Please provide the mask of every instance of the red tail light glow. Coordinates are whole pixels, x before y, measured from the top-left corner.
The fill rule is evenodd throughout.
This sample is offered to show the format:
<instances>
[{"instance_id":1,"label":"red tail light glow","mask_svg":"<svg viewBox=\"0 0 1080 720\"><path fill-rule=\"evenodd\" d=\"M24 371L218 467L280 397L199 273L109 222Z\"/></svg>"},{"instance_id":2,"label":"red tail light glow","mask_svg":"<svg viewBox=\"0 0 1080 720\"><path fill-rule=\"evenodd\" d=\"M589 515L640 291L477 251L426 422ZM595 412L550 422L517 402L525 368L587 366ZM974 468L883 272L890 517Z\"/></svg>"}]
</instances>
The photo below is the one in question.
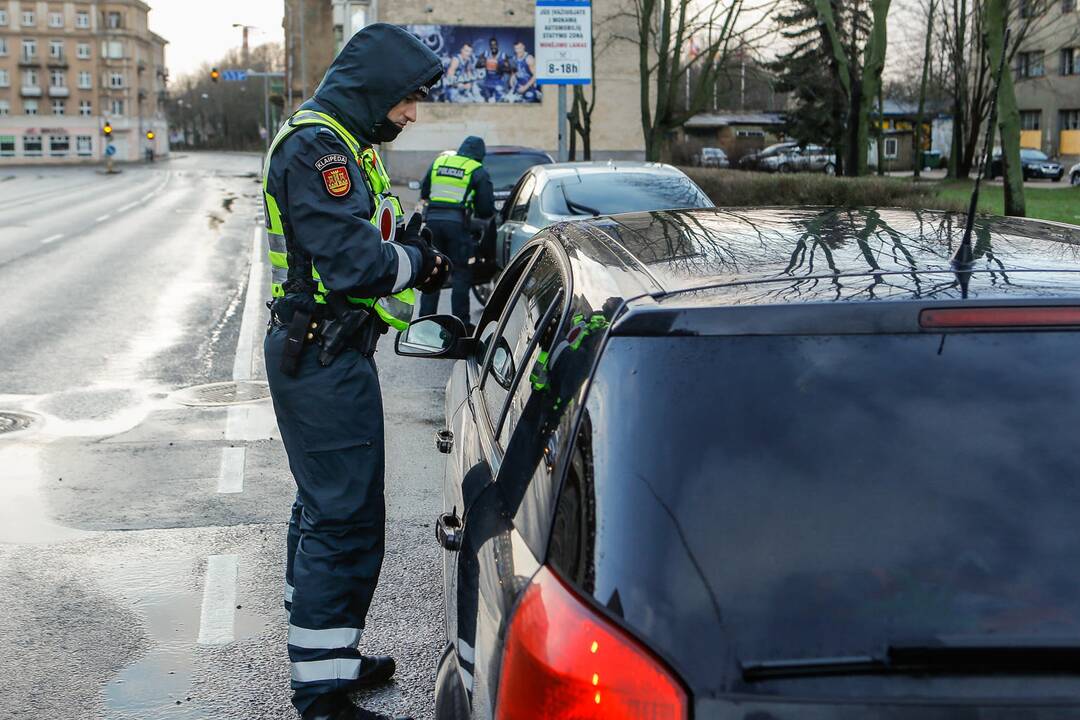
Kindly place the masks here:
<instances>
[{"instance_id":1,"label":"red tail light glow","mask_svg":"<svg viewBox=\"0 0 1080 720\"><path fill-rule=\"evenodd\" d=\"M537 575L525 593L512 620L505 645L496 714L497 720L522 720L540 718L587 720L618 719L661 720L683 720L688 717L687 696L677 679L638 642L594 611L545 567Z\"/></svg>"},{"instance_id":2,"label":"red tail light glow","mask_svg":"<svg viewBox=\"0 0 1080 720\"><path fill-rule=\"evenodd\" d=\"M1055 307L986 307L927 309L920 312L920 327L925 328L971 328L1080 326L1080 307L1070 306L1059 306Z\"/></svg>"}]
</instances>

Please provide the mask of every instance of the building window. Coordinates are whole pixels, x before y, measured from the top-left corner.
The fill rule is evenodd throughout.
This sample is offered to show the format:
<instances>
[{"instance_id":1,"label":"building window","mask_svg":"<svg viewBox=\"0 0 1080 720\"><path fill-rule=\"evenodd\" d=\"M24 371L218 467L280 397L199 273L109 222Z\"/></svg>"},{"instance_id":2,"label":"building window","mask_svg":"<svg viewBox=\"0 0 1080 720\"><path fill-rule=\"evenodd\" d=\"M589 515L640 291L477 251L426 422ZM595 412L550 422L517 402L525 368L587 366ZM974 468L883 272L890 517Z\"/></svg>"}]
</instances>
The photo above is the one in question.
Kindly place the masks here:
<instances>
[{"instance_id":1,"label":"building window","mask_svg":"<svg viewBox=\"0 0 1080 720\"><path fill-rule=\"evenodd\" d=\"M1021 131L1037 131L1041 129L1041 111L1036 110L1032 111L1020 111Z\"/></svg>"},{"instance_id":2,"label":"building window","mask_svg":"<svg viewBox=\"0 0 1080 720\"><path fill-rule=\"evenodd\" d=\"M33 99L24 100L24 114L30 116L34 116L38 115L38 101Z\"/></svg>"},{"instance_id":3,"label":"building window","mask_svg":"<svg viewBox=\"0 0 1080 720\"><path fill-rule=\"evenodd\" d=\"M37 52L37 42L33 39L22 39L22 52L21 57L23 61L32 61L36 58Z\"/></svg>"},{"instance_id":4,"label":"building window","mask_svg":"<svg viewBox=\"0 0 1080 720\"><path fill-rule=\"evenodd\" d=\"M92 156L92 136L77 136L77 154L81 157L87 157Z\"/></svg>"},{"instance_id":5,"label":"building window","mask_svg":"<svg viewBox=\"0 0 1080 720\"><path fill-rule=\"evenodd\" d=\"M765 138L765 131L758 129L738 129L736 132L736 137L743 138Z\"/></svg>"},{"instance_id":6,"label":"building window","mask_svg":"<svg viewBox=\"0 0 1080 720\"><path fill-rule=\"evenodd\" d=\"M123 44L118 41L110 41L108 42L102 42L102 57L108 59L123 59Z\"/></svg>"},{"instance_id":7,"label":"building window","mask_svg":"<svg viewBox=\"0 0 1080 720\"><path fill-rule=\"evenodd\" d=\"M64 18L62 12L49 12L49 19L48 23L51 28L64 28Z\"/></svg>"},{"instance_id":8,"label":"building window","mask_svg":"<svg viewBox=\"0 0 1080 720\"><path fill-rule=\"evenodd\" d=\"M90 14L87 12L81 11L76 13L76 20L75 24L78 29L90 29Z\"/></svg>"},{"instance_id":9,"label":"building window","mask_svg":"<svg viewBox=\"0 0 1080 720\"><path fill-rule=\"evenodd\" d=\"M23 71L23 87L34 88L38 87L38 74L36 70L32 69L28 69Z\"/></svg>"},{"instance_id":10,"label":"building window","mask_svg":"<svg viewBox=\"0 0 1080 720\"><path fill-rule=\"evenodd\" d=\"M1060 113L1060 128L1062 131L1071 130L1080 130L1080 109L1075 109L1071 110L1062 110Z\"/></svg>"},{"instance_id":11,"label":"building window","mask_svg":"<svg viewBox=\"0 0 1080 720\"><path fill-rule=\"evenodd\" d=\"M897 138L885 138L884 143L884 155L886 159L897 159L899 152L899 144Z\"/></svg>"},{"instance_id":12,"label":"building window","mask_svg":"<svg viewBox=\"0 0 1080 720\"><path fill-rule=\"evenodd\" d=\"M23 155L30 157L40 157L43 152L42 137L39 135L25 135L23 138Z\"/></svg>"},{"instance_id":13,"label":"building window","mask_svg":"<svg viewBox=\"0 0 1080 720\"><path fill-rule=\"evenodd\" d=\"M0 26L8 26L8 11L5 9L0 9Z\"/></svg>"},{"instance_id":14,"label":"building window","mask_svg":"<svg viewBox=\"0 0 1080 720\"><path fill-rule=\"evenodd\" d=\"M0 157L15 157L15 136L6 135L8 136L0 136Z\"/></svg>"},{"instance_id":15,"label":"building window","mask_svg":"<svg viewBox=\"0 0 1080 720\"><path fill-rule=\"evenodd\" d=\"M8 54L8 45L7 38L0 37L0 57L7 56Z\"/></svg>"},{"instance_id":16,"label":"building window","mask_svg":"<svg viewBox=\"0 0 1080 720\"><path fill-rule=\"evenodd\" d=\"M92 89L92 74L88 71L80 71L78 77L78 89Z\"/></svg>"},{"instance_id":17,"label":"building window","mask_svg":"<svg viewBox=\"0 0 1080 720\"><path fill-rule=\"evenodd\" d=\"M61 40L51 40L49 43L49 52L50 58L62 60L64 56L64 42Z\"/></svg>"},{"instance_id":18,"label":"building window","mask_svg":"<svg viewBox=\"0 0 1080 720\"><path fill-rule=\"evenodd\" d=\"M1080 74L1080 48L1065 48L1061 50L1061 74L1065 76Z\"/></svg>"},{"instance_id":19,"label":"building window","mask_svg":"<svg viewBox=\"0 0 1080 720\"><path fill-rule=\"evenodd\" d=\"M10 78L9 71L0 69L0 88L5 88L10 87Z\"/></svg>"},{"instance_id":20,"label":"building window","mask_svg":"<svg viewBox=\"0 0 1080 720\"><path fill-rule=\"evenodd\" d=\"M68 135L49 135L50 152L50 156L55 157L64 157L68 155L70 150L70 140Z\"/></svg>"},{"instance_id":21,"label":"building window","mask_svg":"<svg viewBox=\"0 0 1080 720\"><path fill-rule=\"evenodd\" d=\"M91 48L90 44L86 43L79 43L77 46L77 57L80 59L91 59Z\"/></svg>"},{"instance_id":22,"label":"building window","mask_svg":"<svg viewBox=\"0 0 1080 720\"><path fill-rule=\"evenodd\" d=\"M66 102L63 100L53 100L52 105L52 114L60 116L65 115L66 111Z\"/></svg>"},{"instance_id":23,"label":"building window","mask_svg":"<svg viewBox=\"0 0 1080 720\"><path fill-rule=\"evenodd\" d=\"M36 21L35 12L27 10L22 12L22 27L32 27L36 25Z\"/></svg>"},{"instance_id":24,"label":"building window","mask_svg":"<svg viewBox=\"0 0 1080 720\"><path fill-rule=\"evenodd\" d=\"M115 116L123 116L125 107L124 100L120 99L114 99L110 101L111 114Z\"/></svg>"},{"instance_id":25,"label":"building window","mask_svg":"<svg viewBox=\"0 0 1080 720\"><path fill-rule=\"evenodd\" d=\"M0 116L8 116L10 113L10 102L7 100L0 100Z\"/></svg>"},{"instance_id":26,"label":"building window","mask_svg":"<svg viewBox=\"0 0 1080 720\"><path fill-rule=\"evenodd\" d=\"M62 88L67 86L66 79L66 73L62 70L52 70L50 74L50 83L51 87Z\"/></svg>"},{"instance_id":27,"label":"building window","mask_svg":"<svg viewBox=\"0 0 1080 720\"><path fill-rule=\"evenodd\" d=\"M1031 52L1022 52L1017 54L1018 62L1017 74L1019 78L1035 78L1045 76L1044 55L1044 51L1033 51Z\"/></svg>"},{"instance_id":28,"label":"building window","mask_svg":"<svg viewBox=\"0 0 1080 720\"><path fill-rule=\"evenodd\" d=\"M92 105L91 101L86 100L82 100L80 103L79 114L84 117L88 117L92 115Z\"/></svg>"},{"instance_id":29,"label":"building window","mask_svg":"<svg viewBox=\"0 0 1080 720\"><path fill-rule=\"evenodd\" d=\"M109 87L115 89L120 89L124 87L124 77L123 73L117 72L111 72L109 76Z\"/></svg>"},{"instance_id":30,"label":"building window","mask_svg":"<svg viewBox=\"0 0 1080 720\"><path fill-rule=\"evenodd\" d=\"M123 29L123 17L121 12L111 12L106 13L106 26L110 29Z\"/></svg>"}]
</instances>

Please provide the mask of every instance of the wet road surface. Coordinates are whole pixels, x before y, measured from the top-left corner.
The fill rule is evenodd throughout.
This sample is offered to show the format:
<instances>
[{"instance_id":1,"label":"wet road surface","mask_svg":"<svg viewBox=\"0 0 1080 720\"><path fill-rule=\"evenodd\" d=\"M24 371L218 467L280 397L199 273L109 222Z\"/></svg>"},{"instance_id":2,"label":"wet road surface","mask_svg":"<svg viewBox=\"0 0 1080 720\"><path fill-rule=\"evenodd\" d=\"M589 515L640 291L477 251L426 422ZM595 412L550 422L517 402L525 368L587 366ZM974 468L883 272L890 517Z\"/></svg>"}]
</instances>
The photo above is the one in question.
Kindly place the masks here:
<instances>
[{"instance_id":1,"label":"wet road surface","mask_svg":"<svg viewBox=\"0 0 1080 720\"><path fill-rule=\"evenodd\" d=\"M5 201L0 217L0 279L6 311L0 315L0 582L8 597L0 621L0 704L6 717L126 720L295 718L289 699L283 594L285 524L294 491L268 399L227 406L208 406L186 389L210 383L247 382L256 395L264 394L261 344L269 279L260 220L257 155L192 154L104 177L94 168L0 169ZM399 359L385 339L378 355L387 417L387 557L361 650L396 655L398 681L361 698L373 709L431 718L435 663L443 643L441 579L431 523L438 509L442 462L430 439L441 423L443 394L450 364Z\"/></svg>"}]
</instances>

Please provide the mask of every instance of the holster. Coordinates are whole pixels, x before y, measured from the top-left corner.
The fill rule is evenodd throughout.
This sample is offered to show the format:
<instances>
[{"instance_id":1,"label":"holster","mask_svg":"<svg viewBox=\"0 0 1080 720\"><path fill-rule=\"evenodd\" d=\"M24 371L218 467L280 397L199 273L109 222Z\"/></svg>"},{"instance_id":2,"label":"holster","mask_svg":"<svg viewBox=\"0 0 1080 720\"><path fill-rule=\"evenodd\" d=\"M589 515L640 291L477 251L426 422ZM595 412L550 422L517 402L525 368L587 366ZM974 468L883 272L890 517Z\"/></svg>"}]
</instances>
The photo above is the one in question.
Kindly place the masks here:
<instances>
[{"instance_id":1,"label":"holster","mask_svg":"<svg viewBox=\"0 0 1080 720\"><path fill-rule=\"evenodd\" d=\"M280 371L288 377L295 377L298 372L300 360L308 337L311 333L312 315L306 311L296 310L293 315L289 324L286 340L280 363Z\"/></svg>"}]
</instances>

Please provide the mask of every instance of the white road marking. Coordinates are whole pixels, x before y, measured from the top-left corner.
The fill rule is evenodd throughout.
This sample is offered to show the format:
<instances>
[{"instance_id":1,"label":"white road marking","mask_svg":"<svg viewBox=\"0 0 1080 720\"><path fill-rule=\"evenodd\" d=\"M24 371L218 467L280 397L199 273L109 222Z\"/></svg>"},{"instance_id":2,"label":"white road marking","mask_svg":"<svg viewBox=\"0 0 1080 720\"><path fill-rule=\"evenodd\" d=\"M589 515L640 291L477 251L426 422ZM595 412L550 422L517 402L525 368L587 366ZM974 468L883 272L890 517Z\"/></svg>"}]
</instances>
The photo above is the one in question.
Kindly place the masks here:
<instances>
[{"instance_id":1,"label":"white road marking","mask_svg":"<svg viewBox=\"0 0 1080 720\"><path fill-rule=\"evenodd\" d=\"M235 381L247 381L252 379L252 370L254 347L253 325L258 321L262 267L260 260L263 252L263 227L256 226L254 230L247 288L232 376Z\"/></svg>"},{"instance_id":2,"label":"white road marking","mask_svg":"<svg viewBox=\"0 0 1080 720\"><path fill-rule=\"evenodd\" d=\"M112 217L112 213L98 217L95 222L97 223L101 223L105 221L106 221Z\"/></svg>"},{"instance_id":3,"label":"white road marking","mask_svg":"<svg viewBox=\"0 0 1080 720\"><path fill-rule=\"evenodd\" d=\"M234 626L239 558L235 555L213 555L208 558L198 640L199 645L223 645L231 643L234 639Z\"/></svg>"},{"instance_id":4,"label":"white road marking","mask_svg":"<svg viewBox=\"0 0 1080 720\"><path fill-rule=\"evenodd\" d=\"M57 234L43 240L41 244L44 245L50 244L59 240L65 236L62 234Z\"/></svg>"},{"instance_id":5,"label":"white road marking","mask_svg":"<svg viewBox=\"0 0 1080 720\"><path fill-rule=\"evenodd\" d=\"M135 201L124 206L120 208L115 212L119 213L123 213L128 211L140 205L144 201Z\"/></svg>"},{"instance_id":6,"label":"white road marking","mask_svg":"<svg viewBox=\"0 0 1080 720\"><path fill-rule=\"evenodd\" d=\"M229 494L241 493L243 489L246 458L246 447L228 447L223 449L218 482L218 493Z\"/></svg>"}]
</instances>

